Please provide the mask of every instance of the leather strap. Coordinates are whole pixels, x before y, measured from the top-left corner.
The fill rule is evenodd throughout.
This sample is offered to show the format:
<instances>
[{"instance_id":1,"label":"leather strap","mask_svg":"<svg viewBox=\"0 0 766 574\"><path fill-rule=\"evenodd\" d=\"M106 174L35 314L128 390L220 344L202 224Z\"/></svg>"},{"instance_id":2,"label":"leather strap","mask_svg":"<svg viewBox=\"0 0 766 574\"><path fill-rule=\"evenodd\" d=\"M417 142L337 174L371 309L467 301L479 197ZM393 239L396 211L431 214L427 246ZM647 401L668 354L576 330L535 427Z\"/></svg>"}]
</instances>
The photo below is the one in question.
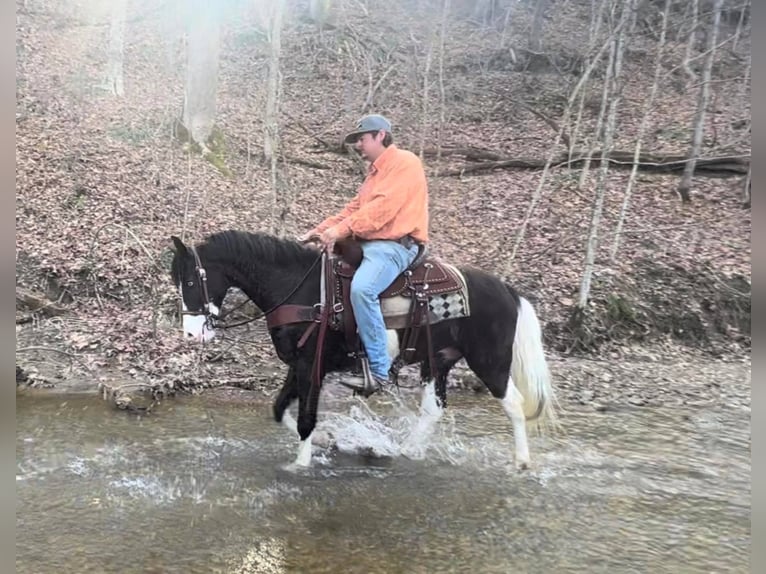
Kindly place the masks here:
<instances>
[{"instance_id":1,"label":"leather strap","mask_svg":"<svg viewBox=\"0 0 766 574\"><path fill-rule=\"evenodd\" d=\"M312 306L286 304L278 307L266 316L267 325L269 329L279 326L295 323L310 322L317 320L317 310Z\"/></svg>"}]
</instances>

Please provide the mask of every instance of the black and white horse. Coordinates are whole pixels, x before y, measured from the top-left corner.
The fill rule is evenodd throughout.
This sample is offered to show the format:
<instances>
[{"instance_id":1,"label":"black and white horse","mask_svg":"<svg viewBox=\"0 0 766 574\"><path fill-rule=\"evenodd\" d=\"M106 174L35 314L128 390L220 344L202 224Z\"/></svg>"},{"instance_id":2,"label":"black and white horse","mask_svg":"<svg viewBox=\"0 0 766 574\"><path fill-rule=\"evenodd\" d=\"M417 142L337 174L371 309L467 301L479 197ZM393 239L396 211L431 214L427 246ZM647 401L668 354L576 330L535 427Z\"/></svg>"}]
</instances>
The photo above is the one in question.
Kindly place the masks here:
<instances>
[{"instance_id":1,"label":"black and white horse","mask_svg":"<svg viewBox=\"0 0 766 574\"><path fill-rule=\"evenodd\" d=\"M512 423L517 467L526 468L529 463L526 423L529 419L546 426L555 421L555 399L542 344L540 324L531 304L500 279L474 268L459 269L467 288L470 315L437 323L431 326L431 336L436 365L436 381L430 379L424 337L419 338L418 348L410 363L420 363L424 388L421 401L421 416L434 423L441 416L448 372L462 358L499 402ZM171 271L172 280L179 289L183 304L183 328L186 338L204 342L215 336L215 321L229 287L239 287L261 310L270 310L284 303L309 306L319 303L321 266L317 264L319 252L296 242L264 234L238 231L223 231L209 236L193 249L174 236L175 251ZM317 345L318 328L299 346L308 324L287 324L269 329L278 356L288 367L288 376L273 405L275 419L298 432L300 445L295 465L310 466L312 437L317 421L318 386L312 385L311 372ZM341 331L327 330L319 380L328 372L350 371L354 366ZM297 399L299 403L297 425L286 410ZM401 336L401 331L389 331L390 340Z\"/></svg>"}]
</instances>

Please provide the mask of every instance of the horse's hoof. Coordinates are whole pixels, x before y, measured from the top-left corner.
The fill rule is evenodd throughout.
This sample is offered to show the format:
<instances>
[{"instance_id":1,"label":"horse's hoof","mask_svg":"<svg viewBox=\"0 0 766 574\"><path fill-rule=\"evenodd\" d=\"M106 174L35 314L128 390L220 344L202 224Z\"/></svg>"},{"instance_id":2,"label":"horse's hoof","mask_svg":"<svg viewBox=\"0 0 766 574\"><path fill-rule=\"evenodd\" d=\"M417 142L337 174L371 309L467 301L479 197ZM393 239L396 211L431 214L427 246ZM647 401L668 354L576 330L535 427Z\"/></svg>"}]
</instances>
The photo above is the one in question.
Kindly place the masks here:
<instances>
[{"instance_id":1,"label":"horse's hoof","mask_svg":"<svg viewBox=\"0 0 766 574\"><path fill-rule=\"evenodd\" d=\"M521 472L521 471L525 471L529 469L530 465L529 460L522 460L516 462L516 469Z\"/></svg>"}]
</instances>

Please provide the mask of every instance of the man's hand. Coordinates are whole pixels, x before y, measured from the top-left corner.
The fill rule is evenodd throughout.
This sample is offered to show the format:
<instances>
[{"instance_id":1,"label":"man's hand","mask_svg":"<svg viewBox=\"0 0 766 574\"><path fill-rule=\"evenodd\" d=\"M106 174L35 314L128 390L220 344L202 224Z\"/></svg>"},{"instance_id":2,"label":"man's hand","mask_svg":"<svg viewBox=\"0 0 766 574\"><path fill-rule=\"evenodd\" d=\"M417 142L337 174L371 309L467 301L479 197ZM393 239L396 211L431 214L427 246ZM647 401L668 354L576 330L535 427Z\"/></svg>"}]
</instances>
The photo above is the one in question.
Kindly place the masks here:
<instances>
[{"instance_id":1,"label":"man's hand","mask_svg":"<svg viewBox=\"0 0 766 574\"><path fill-rule=\"evenodd\" d=\"M302 243L306 243L316 241L319 239L319 234L315 228L301 235L297 236L296 240Z\"/></svg>"},{"instance_id":2,"label":"man's hand","mask_svg":"<svg viewBox=\"0 0 766 574\"><path fill-rule=\"evenodd\" d=\"M320 242L327 248L328 252L331 252L336 241L337 241L341 238L337 231L335 227L330 227L322 233L319 237Z\"/></svg>"},{"instance_id":3,"label":"man's hand","mask_svg":"<svg viewBox=\"0 0 766 574\"><path fill-rule=\"evenodd\" d=\"M310 248L318 250L321 248L320 240L319 239L319 235L315 228L305 233L296 237L296 240Z\"/></svg>"}]
</instances>

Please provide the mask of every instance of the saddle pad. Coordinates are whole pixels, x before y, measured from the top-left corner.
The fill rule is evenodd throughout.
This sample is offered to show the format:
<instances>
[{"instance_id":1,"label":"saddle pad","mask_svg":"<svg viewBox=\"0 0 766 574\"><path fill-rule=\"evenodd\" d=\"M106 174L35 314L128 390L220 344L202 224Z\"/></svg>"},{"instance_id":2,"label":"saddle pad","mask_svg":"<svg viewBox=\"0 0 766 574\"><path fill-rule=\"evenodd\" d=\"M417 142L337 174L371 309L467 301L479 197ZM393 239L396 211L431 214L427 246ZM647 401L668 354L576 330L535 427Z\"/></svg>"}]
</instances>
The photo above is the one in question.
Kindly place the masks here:
<instances>
[{"instance_id":1,"label":"saddle pad","mask_svg":"<svg viewBox=\"0 0 766 574\"><path fill-rule=\"evenodd\" d=\"M470 316L470 310L467 287L463 276L458 269L445 263L441 263L458 282L458 289L447 293L434 293L428 297L429 313L429 320L432 325L445 320ZM381 299L381 307L387 329L403 329L409 326L411 298L401 295Z\"/></svg>"}]
</instances>

